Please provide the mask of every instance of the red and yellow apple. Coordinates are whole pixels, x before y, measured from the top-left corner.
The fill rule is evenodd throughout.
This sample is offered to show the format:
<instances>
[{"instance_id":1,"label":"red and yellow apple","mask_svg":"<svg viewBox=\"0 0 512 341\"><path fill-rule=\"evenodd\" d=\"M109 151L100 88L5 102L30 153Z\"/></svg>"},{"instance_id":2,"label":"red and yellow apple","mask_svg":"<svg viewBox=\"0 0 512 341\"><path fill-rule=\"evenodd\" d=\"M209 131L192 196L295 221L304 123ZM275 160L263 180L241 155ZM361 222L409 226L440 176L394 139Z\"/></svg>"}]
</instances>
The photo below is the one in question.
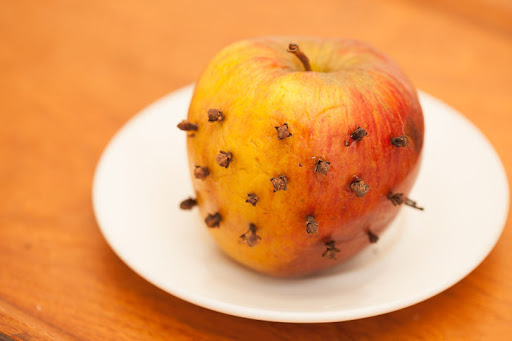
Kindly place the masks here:
<instances>
[{"instance_id":1,"label":"red and yellow apple","mask_svg":"<svg viewBox=\"0 0 512 341\"><path fill-rule=\"evenodd\" d=\"M257 271L276 276L299 276L313 273L344 261L374 242L397 214L401 204L405 201L418 173L424 133L423 117L416 91L403 73L390 58L363 42L344 39L323 39L292 37L269 37L238 42L223 49L210 63L197 83L186 120L178 126L186 131L189 165L196 198L185 203L185 209L196 203L209 231L221 249L235 260Z\"/></svg>"}]
</instances>

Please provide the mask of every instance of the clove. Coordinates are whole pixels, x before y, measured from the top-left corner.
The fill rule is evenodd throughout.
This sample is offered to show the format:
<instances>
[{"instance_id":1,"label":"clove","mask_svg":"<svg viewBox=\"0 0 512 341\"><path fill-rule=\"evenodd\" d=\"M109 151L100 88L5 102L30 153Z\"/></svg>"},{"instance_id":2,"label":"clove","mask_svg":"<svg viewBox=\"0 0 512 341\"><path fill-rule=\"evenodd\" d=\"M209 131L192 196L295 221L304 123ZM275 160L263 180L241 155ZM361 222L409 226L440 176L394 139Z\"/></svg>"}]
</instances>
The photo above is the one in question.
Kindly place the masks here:
<instances>
[{"instance_id":1,"label":"clove","mask_svg":"<svg viewBox=\"0 0 512 341\"><path fill-rule=\"evenodd\" d=\"M411 207L415 208L419 210L424 210L424 208L422 207L418 207L416 202L410 199L405 197L403 193L390 193L387 197L388 201L389 199L393 205L394 206L398 206L404 204Z\"/></svg>"},{"instance_id":2,"label":"clove","mask_svg":"<svg viewBox=\"0 0 512 341\"><path fill-rule=\"evenodd\" d=\"M222 219L222 217L218 212L214 214L208 214L204 221L209 228L212 228L219 227L220 223Z\"/></svg>"},{"instance_id":3,"label":"clove","mask_svg":"<svg viewBox=\"0 0 512 341\"><path fill-rule=\"evenodd\" d=\"M218 109L212 108L208 110L208 121L211 122L223 121L224 119L223 111L220 109Z\"/></svg>"},{"instance_id":4,"label":"clove","mask_svg":"<svg viewBox=\"0 0 512 341\"><path fill-rule=\"evenodd\" d=\"M326 246L326 250L323 252L322 257L329 259L336 260L336 255L341 251L335 247L335 241L331 240L325 244Z\"/></svg>"},{"instance_id":5,"label":"clove","mask_svg":"<svg viewBox=\"0 0 512 341\"><path fill-rule=\"evenodd\" d=\"M278 139L284 139L293 135L291 133L289 130L288 124L286 123L285 122L282 126L278 127L276 126L275 128L277 132L277 135Z\"/></svg>"},{"instance_id":6,"label":"clove","mask_svg":"<svg viewBox=\"0 0 512 341\"><path fill-rule=\"evenodd\" d=\"M407 136L399 136L397 137L392 137L391 140L392 145L393 145L396 147L405 147L407 144Z\"/></svg>"},{"instance_id":7,"label":"clove","mask_svg":"<svg viewBox=\"0 0 512 341\"><path fill-rule=\"evenodd\" d=\"M204 167L196 165L194 169L194 174L195 178L202 180L205 180L208 175L209 175L209 171L207 167Z\"/></svg>"},{"instance_id":8,"label":"clove","mask_svg":"<svg viewBox=\"0 0 512 341\"><path fill-rule=\"evenodd\" d=\"M370 190L370 186L365 182L363 180L357 179L355 181L351 183L350 188L356 195L356 197L362 197L366 195Z\"/></svg>"},{"instance_id":9,"label":"clove","mask_svg":"<svg viewBox=\"0 0 512 341\"><path fill-rule=\"evenodd\" d=\"M318 232L319 223L316 221L312 215L308 215L306 218L306 232L309 234L313 234Z\"/></svg>"},{"instance_id":10,"label":"clove","mask_svg":"<svg viewBox=\"0 0 512 341\"><path fill-rule=\"evenodd\" d=\"M250 204L255 207L258 201L258 197L253 193L249 193L245 202Z\"/></svg>"},{"instance_id":11,"label":"clove","mask_svg":"<svg viewBox=\"0 0 512 341\"><path fill-rule=\"evenodd\" d=\"M186 210L190 210L191 209L195 206L197 205L197 200L193 198L189 198L184 200L180 203L180 209Z\"/></svg>"},{"instance_id":12,"label":"clove","mask_svg":"<svg viewBox=\"0 0 512 341\"><path fill-rule=\"evenodd\" d=\"M226 168L228 168L229 165L232 160L232 154L233 153L229 152L220 151L218 155L216 157L216 161L219 166Z\"/></svg>"},{"instance_id":13,"label":"clove","mask_svg":"<svg viewBox=\"0 0 512 341\"><path fill-rule=\"evenodd\" d=\"M350 146L352 140L353 141L358 142L362 140L368 133L363 128L359 127L349 135L350 139L345 141L344 144L346 147Z\"/></svg>"},{"instance_id":14,"label":"clove","mask_svg":"<svg viewBox=\"0 0 512 341\"><path fill-rule=\"evenodd\" d=\"M322 160L319 159L316 163L314 169L315 172L322 174L327 175L328 172L330 168L330 162Z\"/></svg>"},{"instance_id":15,"label":"clove","mask_svg":"<svg viewBox=\"0 0 512 341\"><path fill-rule=\"evenodd\" d=\"M363 128L359 127L356 130L350 134L350 138L355 141L360 141L368 134Z\"/></svg>"},{"instance_id":16,"label":"clove","mask_svg":"<svg viewBox=\"0 0 512 341\"><path fill-rule=\"evenodd\" d=\"M182 120L177 126L180 130L187 131L194 131L198 130L198 125L185 120Z\"/></svg>"},{"instance_id":17,"label":"clove","mask_svg":"<svg viewBox=\"0 0 512 341\"><path fill-rule=\"evenodd\" d=\"M281 190L285 191L287 190L287 186L288 178L284 175L279 175L278 177L272 178L269 180L271 181L274 188L273 192L279 191Z\"/></svg>"},{"instance_id":18,"label":"clove","mask_svg":"<svg viewBox=\"0 0 512 341\"><path fill-rule=\"evenodd\" d=\"M256 234L256 229L257 229L255 225L251 223L247 232L241 235L240 237L249 247L253 247L257 245L260 242L261 238L260 236Z\"/></svg>"},{"instance_id":19,"label":"clove","mask_svg":"<svg viewBox=\"0 0 512 341\"><path fill-rule=\"evenodd\" d=\"M379 237L371 231L370 230L366 233L368 234L369 242L372 243L376 243L379 239Z\"/></svg>"}]
</instances>

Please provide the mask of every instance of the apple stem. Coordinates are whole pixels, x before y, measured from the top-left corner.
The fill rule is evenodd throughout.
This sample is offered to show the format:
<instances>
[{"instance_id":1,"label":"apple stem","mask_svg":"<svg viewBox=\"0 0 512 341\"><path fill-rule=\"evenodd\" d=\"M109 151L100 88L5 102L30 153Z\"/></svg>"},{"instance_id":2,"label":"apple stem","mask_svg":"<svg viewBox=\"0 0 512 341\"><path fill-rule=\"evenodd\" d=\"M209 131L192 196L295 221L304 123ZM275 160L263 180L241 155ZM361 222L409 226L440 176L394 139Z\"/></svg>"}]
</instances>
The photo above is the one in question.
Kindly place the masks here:
<instances>
[{"instance_id":1,"label":"apple stem","mask_svg":"<svg viewBox=\"0 0 512 341\"><path fill-rule=\"evenodd\" d=\"M195 206L197 205L197 200L193 198L188 198L180 203L180 209L186 210L190 210L191 209Z\"/></svg>"},{"instance_id":2,"label":"apple stem","mask_svg":"<svg viewBox=\"0 0 512 341\"><path fill-rule=\"evenodd\" d=\"M294 54L302 63L303 64L306 71L312 71L309 61L308 57L301 51L298 45L294 43L290 43L287 51Z\"/></svg>"},{"instance_id":3,"label":"apple stem","mask_svg":"<svg viewBox=\"0 0 512 341\"><path fill-rule=\"evenodd\" d=\"M394 206L398 206L404 204L422 211L425 209L422 207L418 207L416 202L408 198L404 198L404 197L403 193L390 193L387 197L391 202Z\"/></svg>"}]
</instances>

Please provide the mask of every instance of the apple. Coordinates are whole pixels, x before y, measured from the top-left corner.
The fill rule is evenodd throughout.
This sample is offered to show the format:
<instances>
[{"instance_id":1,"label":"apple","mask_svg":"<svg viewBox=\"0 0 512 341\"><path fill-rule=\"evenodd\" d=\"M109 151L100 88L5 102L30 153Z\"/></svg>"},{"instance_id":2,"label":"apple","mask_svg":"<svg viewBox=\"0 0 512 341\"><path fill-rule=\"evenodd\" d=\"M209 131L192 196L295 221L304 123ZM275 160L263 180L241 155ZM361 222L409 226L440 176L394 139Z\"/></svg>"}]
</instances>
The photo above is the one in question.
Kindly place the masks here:
<instances>
[{"instance_id":1,"label":"apple","mask_svg":"<svg viewBox=\"0 0 512 341\"><path fill-rule=\"evenodd\" d=\"M311 274L343 262L378 240L379 236L395 217L403 203L418 208L408 195L419 170L424 133L424 121L416 90L396 64L387 56L365 43L353 40L292 37L267 37L237 42L225 48L213 58L197 83L186 120L177 126L186 131L189 166L196 197L182 202L182 208L187 209L197 205L207 228L220 248L233 259L250 268L269 275L285 277Z\"/></svg>"}]
</instances>

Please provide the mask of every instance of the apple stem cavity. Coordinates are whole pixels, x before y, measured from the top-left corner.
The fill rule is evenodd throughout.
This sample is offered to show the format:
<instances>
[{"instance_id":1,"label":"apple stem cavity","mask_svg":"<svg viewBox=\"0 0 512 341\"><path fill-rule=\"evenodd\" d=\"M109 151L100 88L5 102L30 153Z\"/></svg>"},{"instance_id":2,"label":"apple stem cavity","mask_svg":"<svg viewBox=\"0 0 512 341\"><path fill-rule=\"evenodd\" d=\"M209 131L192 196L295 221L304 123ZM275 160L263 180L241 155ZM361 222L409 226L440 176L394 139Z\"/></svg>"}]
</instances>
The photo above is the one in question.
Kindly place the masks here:
<instances>
[{"instance_id":1,"label":"apple stem cavity","mask_svg":"<svg viewBox=\"0 0 512 341\"><path fill-rule=\"evenodd\" d=\"M314 234L318 233L319 222L315 221L314 216L310 215L309 214L306 218L306 230L307 234Z\"/></svg>"},{"instance_id":2,"label":"apple stem cavity","mask_svg":"<svg viewBox=\"0 0 512 341\"><path fill-rule=\"evenodd\" d=\"M276 126L275 128L277 132L277 138L281 140L292 136L291 132L289 130L288 124L286 123L279 127Z\"/></svg>"},{"instance_id":3,"label":"apple stem cavity","mask_svg":"<svg viewBox=\"0 0 512 341\"><path fill-rule=\"evenodd\" d=\"M287 186L288 178L284 175L279 175L278 177L272 178L270 180L274 188L273 192L279 191L281 190L285 191L287 190Z\"/></svg>"},{"instance_id":4,"label":"apple stem cavity","mask_svg":"<svg viewBox=\"0 0 512 341\"><path fill-rule=\"evenodd\" d=\"M260 242L261 238L260 236L256 234L257 227L252 223L251 224L250 222L248 231L240 236L240 237L249 247L253 247L255 246Z\"/></svg>"},{"instance_id":5,"label":"apple stem cavity","mask_svg":"<svg viewBox=\"0 0 512 341\"><path fill-rule=\"evenodd\" d=\"M212 108L208 110L208 121L211 122L223 121L224 119L223 111L220 109L218 109Z\"/></svg>"},{"instance_id":6,"label":"apple stem cavity","mask_svg":"<svg viewBox=\"0 0 512 341\"><path fill-rule=\"evenodd\" d=\"M230 163L231 162L233 157L231 152L228 152L220 151L218 155L216 157L216 161L219 166L226 168L228 168Z\"/></svg>"},{"instance_id":7,"label":"apple stem cavity","mask_svg":"<svg viewBox=\"0 0 512 341\"><path fill-rule=\"evenodd\" d=\"M245 202L250 204L255 207L258 201L258 197L253 193L249 193Z\"/></svg>"},{"instance_id":8,"label":"apple stem cavity","mask_svg":"<svg viewBox=\"0 0 512 341\"><path fill-rule=\"evenodd\" d=\"M198 125L185 120L182 120L177 126L180 130L187 131L197 131L198 129Z\"/></svg>"},{"instance_id":9,"label":"apple stem cavity","mask_svg":"<svg viewBox=\"0 0 512 341\"><path fill-rule=\"evenodd\" d=\"M379 238L378 236L371 231L370 230L367 232L369 240L370 243L374 243L378 242Z\"/></svg>"},{"instance_id":10,"label":"apple stem cavity","mask_svg":"<svg viewBox=\"0 0 512 341\"><path fill-rule=\"evenodd\" d=\"M407 144L407 136L400 136L396 137L392 137L391 140L392 145L396 147L405 147Z\"/></svg>"},{"instance_id":11,"label":"apple stem cavity","mask_svg":"<svg viewBox=\"0 0 512 341\"><path fill-rule=\"evenodd\" d=\"M294 54L302 63L305 69L305 71L312 71L309 61L308 57L301 51L298 45L294 43L290 43L287 51Z\"/></svg>"},{"instance_id":12,"label":"apple stem cavity","mask_svg":"<svg viewBox=\"0 0 512 341\"><path fill-rule=\"evenodd\" d=\"M325 244L326 248L327 249L323 252L322 257L329 259L334 260L336 259L336 255L341 251L335 247L335 241L331 240Z\"/></svg>"},{"instance_id":13,"label":"apple stem cavity","mask_svg":"<svg viewBox=\"0 0 512 341\"><path fill-rule=\"evenodd\" d=\"M180 203L180 209L186 210L190 210L191 209L195 206L197 205L197 200L193 198L189 198L184 200Z\"/></svg>"},{"instance_id":14,"label":"apple stem cavity","mask_svg":"<svg viewBox=\"0 0 512 341\"><path fill-rule=\"evenodd\" d=\"M214 214L208 214L204 221L209 228L212 228L219 227L220 223L222 219L222 217L218 212Z\"/></svg>"},{"instance_id":15,"label":"apple stem cavity","mask_svg":"<svg viewBox=\"0 0 512 341\"><path fill-rule=\"evenodd\" d=\"M319 159L316 163L314 169L315 172L325 175L327 175L328 172L330 168L330 162L322 160Z\"/></svg>"},{"instance_id":16,"label":"apple stem cavity","mask_svg":"<svg viewBox=\"0 0 512 341\"><path fill-rule=\"evenodd\" d=\"M350 185L350 189L356 194L356 197L362 197L366 195L370 190L370 186L367 183L360 179L356 178Z\"/></svg>"},{"instance_id":17,"label":"apple stem cavity","mask_svg":"<svg viewBox=\"0 0 512 341\"><path fill-rule=\"evenodd\" d=\"M419 210L424 210L424 208L422 207L417 206L417 205L416 201L414 201L408 198L404 197L404 193L390 193L387 197L391 202L394 206L398 206L404 204Z\"/></svg>"},{"instance_id":18,"label":"apple stem cavity","mask_svg":"<svg viewBox=\"0 0 512 341\"><path fill-rule=\"evenodd\" d=\"M196 165L194 169L194 177L196 178L204 181L209 174L209 171L207 167L204 167Z\"/></svg>"}]
</instances>

